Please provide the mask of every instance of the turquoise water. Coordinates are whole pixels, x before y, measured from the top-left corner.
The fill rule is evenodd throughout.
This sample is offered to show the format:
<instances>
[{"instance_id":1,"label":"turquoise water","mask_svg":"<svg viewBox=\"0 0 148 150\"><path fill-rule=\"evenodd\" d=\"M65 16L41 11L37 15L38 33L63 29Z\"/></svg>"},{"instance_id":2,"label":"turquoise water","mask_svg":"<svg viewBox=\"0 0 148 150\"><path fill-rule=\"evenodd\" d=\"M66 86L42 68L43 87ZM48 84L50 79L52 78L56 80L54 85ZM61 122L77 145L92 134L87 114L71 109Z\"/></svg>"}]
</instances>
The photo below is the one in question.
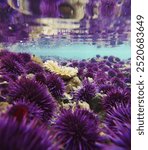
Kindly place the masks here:
<instances>
[{"instance_id":1,"label":"turquoise water","mask_svg":"<svg viewBox=\"0 0 148 150\"><path fill-rule=\"evenodd\" d=\"M28 44L22 44L24 45L11 46L11 50L13 51L22 52L26 52L34 54L38 56L48 57L47 56L53 57L57 57L67 59L86 59L94 57L98 54L102 56L108 56L112 55L120 58L121 59L127 59L131 57L131 52L130 50L131 48L129 44L125 44L114 47L103 47L97 48L96 45L82 44L73 44L58 46L58 45L50 47L46 45L35 46Z\"/></svg>"}]
</instances>

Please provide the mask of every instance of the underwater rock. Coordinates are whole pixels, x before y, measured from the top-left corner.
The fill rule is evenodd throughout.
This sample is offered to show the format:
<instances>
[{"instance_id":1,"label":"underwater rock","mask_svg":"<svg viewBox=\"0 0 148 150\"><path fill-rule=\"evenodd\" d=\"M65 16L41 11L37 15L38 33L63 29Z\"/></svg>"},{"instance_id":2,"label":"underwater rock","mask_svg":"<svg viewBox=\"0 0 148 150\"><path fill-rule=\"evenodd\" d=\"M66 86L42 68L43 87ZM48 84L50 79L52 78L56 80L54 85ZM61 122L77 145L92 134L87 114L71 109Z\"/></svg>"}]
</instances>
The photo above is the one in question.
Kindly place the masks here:
<instances>
[{"instance_id":1,"label":"underwater rock","mask_svg":"<svg viewBox=\"0 0 148 150\"><path fill-rule=\"evenodd\" d=\"M69 93L78 89L81 85L81 80L77 77L79 76L76 76L72 78L67 84L66 88L66 92Z\"/></svg>"},{"instance_id":2,"label":"underwater rock","mask_svg":"<svg viewBox=\"0 0 148 150\"><path fill-rule=\"evenodd\" d=\"M71 109L72 110L76 110L78 108L88 110L90 110L90 107L88 103L84 101L79 101L77 102L73 101L75 102L61 103L62 108L67 110Z\"/></svg>"},{"instance_id":3,"label":"underwater rock","mask_svg":"<svg viewBox=\"0 0 148 150\"><path fill-rule=\"evenodd\" d=\"M97 93L95 97L89 102L90 108L92 110L96 113L102 112L103 110L102 102L103 98L103 97L104 96L99 93Z\"/></svg>"},{"instance_id":4,"label":"underwater rock","mask_svg":"<svg viewBox=\"0 0 148 150\"><path fill-rule=\"evenodd\" d=\"M84 101L80 101L77 103L77 107L80 107L81 109L90 110L90 107L88 103Z\"/></svg>"}]
</instances>

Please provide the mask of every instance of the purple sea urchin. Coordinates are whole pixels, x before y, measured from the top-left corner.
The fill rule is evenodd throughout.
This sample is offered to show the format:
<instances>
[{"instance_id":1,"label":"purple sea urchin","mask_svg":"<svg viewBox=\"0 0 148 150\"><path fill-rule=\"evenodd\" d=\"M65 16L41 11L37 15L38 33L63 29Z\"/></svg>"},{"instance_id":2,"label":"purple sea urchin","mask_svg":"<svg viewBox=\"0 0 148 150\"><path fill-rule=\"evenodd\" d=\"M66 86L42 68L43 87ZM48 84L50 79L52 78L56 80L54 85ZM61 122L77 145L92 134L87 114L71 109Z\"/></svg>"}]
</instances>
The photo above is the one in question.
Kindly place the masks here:
<instances>
[{"instance_id":1,"label":"purple sea urchin","mask_svg":"<svg viewBox=\"0 0 148 150\"><path fill-rule=\"evenodd\" d=\"M85 77L88 78L94 78L94 74L92 69L90 69L86 71L88 72L86 74L85 72Z\"/></svg>"},{"instance_id":2,"label":"purple sea urchin","mask_svg":"<svg viewBox=\"0 0 148 150\"><path fill-rule=\"evenodd\" d=\"M24 63L29 63L27 62L31 61L31 55L27 53L18 53L19 57Z\"/></svg>"},{"instance_id":3,"label":"purple sea urchin","mask_svg":"<svg viewBox=\"0 0 148 150\"><path fill-rule=\"evenodd\" d=\"M95 73L95 77L94 80L97 85L104 84L108 81L108 77L106 73L101 71L102 70L98 70L96 74Z\"/></svg>"},{"instance_id":4,"label":"purple sea urchin","mask_svg":"<svg viewBox=\"0 0 148 150\"><path fill-rule=\"evenodd\" d=\"M117 74L115 70L114 69L110 69L108 72L108 76L111 77L111 78L116 76Z\"/></svg>"},{"instance_id":5,"label":"purple sea urchin","mask_svg":"<svg viewBox=\"0 0 148 150\"><path fill-rule=\"evenodd\" d=\"M105 94L110 91L114 88L114 86L109 84L100 84L98 87L98 91L101 93Z\"/></svg>"},{"instance_id":6,"label":"purple sea urchin","mask_svg":"<svg viewBox=\"0 0 148 150\"><path fill-rule=\"evenodd\" d=\"M78 66L80 67L78 68L84 68L86 66L86 62L84 61L80 61Z\"/></svg>"},{"instance_id":7,"label":"purple sea urchin","mask_svg":"<svg viewBox=\"0 0 148 150\"><path fill-rule=\"evenodd\" d=\"M30 124L26 125L25 123L21 123L21 124L17 122L13 119L5 118L0 118L0 145L2 150L35 150L57 150L53 144L52 143L51 139L50 139L48 131L44 132L46 131L42 128L44 127L36 128L35 126L35 122L31 122Z\"/></svg>"},{"instance_id":8,"label":"purple sea urchin","mask_svg":"<svg viewBox=\"0 0 148 150\"><path fill-rule=\"evenodd\" d=\"M117 146L115 147L118 147L119 150L121 149L122 150L131 150L131 125L127 123L118 123L117 126L118 126L118 130L115 132L111 132L111 136L112 135L110 138L112 142L113 143Z\"/></svg>"},{"instance_id":9,"label":"purple sea urchin","mask_svg":"<svg viewBox=\"0 0 148 150\"><path fill-rule=\"evenodd\" d=\"M65 91L65 84L63 80L57 75L53 73L44 73L46 74L41 73L37 73L35 76L35 80L43 84L47 85L48 88L53 97L58 98L62 97Z\"/></svg>"},{"instance_id":10,"label":"purple sea urchin","mask_svg":"<svg viewBox=\"0 0 148 150\"><path fill-rule=\"evenodd\" d=\"M90 83L88 80L84 80L83 83L83 87L82 85L81 89L78 90L76 94L76 98L77 100L81 100L85 101L89 103L89 100L90 102L95 95L96 93L96 85L94 83Z\"/></svg>"},{"instance_id":11,"label":"purple sea urchin","mask_svg":"<svg viewBox=\"0 0 148 150\"><path fill-rule=\"evenodd\" d=\"M8 113L10 116L15 117L17 121L21 122L24 118L30 121L33 119L39 119L41 120L43 113L43 111L35 104L33 102L31 103L26 100L17 100L19 101L15 101L9 109Z\"/></svg>"},{"instance_id":12,"label":"purple sea urchin","mask_svg":"<svg viewBox=\"0 0 148 150\"><path fill-rule=\"evenodd\" d=\"M115 61L118 62L120 62L120 58L116 57L115 56Z\"/></svg>"},{"instance_id":13,"label":"purple sea urchin","mask_svg":"<svg viewBox=\"0 0 148 150\"><path fill-rule=\"evenodd\" d=\"M24 67L17 61L15 61L15 60L10 58L9 56L7 56L3 57L0 61L0 70L3 72L10 73L11 74L20 75L24 73L25 71Z\"/></svg>"},{"instance_id":14,"label":"purple sea urchin","mask_svg":"<svg viewBox=\"0 0 148 150\"><path fill-rule=\"evenodd\" d=\"M12 61L25 68L25 71L17 73L5 70L5 67L1 69L0 74L0 99L1 103L8 103L9 107L1 114L14 120L21 125L25 122L29 125L32 119L34 119L38 122L37 127L42 124L49 125L49 123L53 123L47 130L52 129L53 138L60 142L61 149L70 150L102 150L102 146L115 150L125 150L129 148L130 142L129 138L130 136L130 83L130 63L123 61L122 65L120 60L117 64L115 58L107 56L105 61L103 58L93 60L75 61L74 65L78 66L79 73L74 73L75 75L69 76L69 69L65 72L68 78L64 78L61 74L63 68L70 68L69 65L73 65L73 61L67 62L66 66L60 66L61 62L54 62L49 60L48 65L44 68L48 71L43 70L42 63L40 66L30 59L30 54L15 54L5 51L6 55L0 53L2 55L1 59L8 58ZM57 118L55 118L54 110L56 101L53 99L62 100L62 102L57 105L70 110L62 110ZM81 79L80 84L75 86L75 78ZM81 100L87 102L88 107L80 105ZM65 90L65 85L70 85L72 90ZM84 108L92 109L94 113L90 112L87 110L80 110ZM99 115L100 124L98 127L98 121L95 114ZM28 74L26 77L26 73L33 73L34 75L30 77ZM78 100L74 103L74 107L71 102L73 100ZM90 76L94 79L88 78L85 76ZM56 65L57 71L53 70ZM128 134L123 134L125 130ZM61 80L62 76L65 80Z\"/></svg>"},{"instance_id":15,"label":"purple sea urchin","mask_svg":"<svg viewBox=\"0 0 148 150\"><path fill-rule=\"evenodd\" d=\"M33 62L30 62L26 64L26 67L27 73L31 73L35 74L38 73L43 72L43 69L40 65Z\"/></svg>"},{"instance_id":16,"label":"purple sea urchin","mask_svg":"<svg viewBox=\"0 0 148 150\"><path fill-rule=\"evenodd\" d=\"M118 123L125 124L123 123L127 123L130 124L131 122L131 108L130 104L126 104L126 105L122 103L120 104L119 104L115 107L112 109L108 111L107 112L106 118L105 121L106 125L111 129L117 131L118 129Z\"/></svg>"},{"instance_id":17,"label":"purple sea urchin","mask_svg":"<svg viewBox=\"0 0 148 150\"><path fill-rule=\"evenodd\" d=\"M104 107L106 110L111 109L114 107L116 107L118 104L123 103L125 104L130 102L130 91L125 89L112 89L111 91L107 92L107 96L104 97L103 102Z\"/></svg>"},{"instance_id":18,"label":"purple sea urchin","mask_svg":"<svg viewBox=\"0 0 148 150\"><path fill-rule=\"evenodd\" d=\"M114 76L111 80L112 84L117 87L124 88L125 86L125 84L122 80L122 79L115 77Z\"/></svg>"},{"instance_id":19,"label":"purple sea urchin","mask_svg":"<svg viewBox=\"0 0 148 150\"><path fill-rule=\"evenodd\" d=\"M44 73L40 72L41 73L36 73L35 76L35 80L43 84L46 84L46 75Z\"/></svg>"},{"instance_id":20,"label":"purple sea urchin","mask_svg":"<svg viewBox=\"0 0 148 150\"><path fill-rule=\"evenodd\" d=\"M11 53L7 50L1 50L0 53L0 58L1 58Z\"/></svg>"},{"instance_id":21,"label":"purple sea urchin","mask_svg":"<svg viewBox=\"0 0 148 150\"><path fill-rule=\"evenodd\" d=\"M46 83L49 90L53 96L53 97L57 98L62 97L65 91L65 87L64 82L58 75L51 73L52 74L48 74L46 78Z\"/></svg>"},{"instance_id":22,"label":"purple sea urchin","mask_svg":"<svg viewBox=\"0 0 148 150\"><path fill-rule=\"evenodd\" d=\"M72 110L62 110L61 114L56 122L55 127L55 128L57 132L57 138L61 140L61 142L63 145L65 150L96 150L100 147L97 147L98 137L98 120L94 114L93 113L86 110L77 109L73 112Z\"/></svg>"},{"instance_id":23,"label":"purple sea urchin","mask_svg":"<svg viewBox=\"0 0 148 150\"><path fill-rule=\"evenodd\" d=\"M12 52L6 56L10 58L9 59L13 60L21 64L24 62L22 60L17 53L15 53Z\"/></svg>"},{"instance_id":24,"label":"purple sea urchin","mask_svg":"<svg viewBox=\"0 0 148 150\"><path fill-rule=\"evenodd\" d=\"M12 82L10 85L10 89L9 87L10 93L9 95L11 100L15 101L19 99L25 99L29 101L30 102L32 102L38 106L43 112L42 119L43 121L47 121L52 117L55 106L55 103L51 95L48 91L47 87L45 85L41 84L38 82L34 80L25 78L21 78L15 82Z\"/></svg>"}]
</instances>

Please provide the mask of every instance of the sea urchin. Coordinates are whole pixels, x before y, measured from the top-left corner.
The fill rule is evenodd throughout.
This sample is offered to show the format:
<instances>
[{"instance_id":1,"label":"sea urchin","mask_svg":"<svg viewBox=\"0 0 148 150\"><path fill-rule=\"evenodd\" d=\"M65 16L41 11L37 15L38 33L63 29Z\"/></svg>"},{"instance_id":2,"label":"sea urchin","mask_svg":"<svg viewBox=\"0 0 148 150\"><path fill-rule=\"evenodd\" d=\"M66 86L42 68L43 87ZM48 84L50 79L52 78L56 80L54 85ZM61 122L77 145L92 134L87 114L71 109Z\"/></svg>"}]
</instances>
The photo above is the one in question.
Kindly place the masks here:
<instances>
[{"instance_id":1,"label":"sea urchin","mask_svg":"<svg viewBox=\"0 0 148 150\"><path fill-rule=\"evenodd\" d=\"M24 77L24 78L19 79L15 82L11 82L10 85L10 89L9 87L10 93L10 97L11 101L17 101L19 99L24 99L30 102L31 103L33 102L37 106L43 111L42 120L47 121L52 117L54 110L55 106L55 102L54 102L53 98L49 92L47 87L45 85L41 84L38 82L32 79L29 79Z\"/></svg>"},{"instance_id":2,"label":"sea urchin","mask_svg":"<svg viewBox=\"0 0 148 150\"><path fill-rule=\"evenodd\" d=\"M98 122L97 118L93 113L86 110L77 109L73 112L72 110L62 110L61 114L56 122L55 127L55 128L57 132L57 138L61 140L61 142L63 145L65 150L94 150L98 149L97 140L98 142Z\"/></svg>"},{"instance_id":3,"label":"sea urchin","mask_svg":"<svg viewBox=\"0 0 148 150\"><path fill-rule=\"evenodd\" d=\"M57 150L53 144L52 143L50 138L49 137L49 133L45 131L42 127L39 128L35 127L35 122L31 122L30 124L22 123L21 124L14 120L15 119L5 118L0 118L0 146L2 150L40 150Z\"/></svg>"}]
</instances>

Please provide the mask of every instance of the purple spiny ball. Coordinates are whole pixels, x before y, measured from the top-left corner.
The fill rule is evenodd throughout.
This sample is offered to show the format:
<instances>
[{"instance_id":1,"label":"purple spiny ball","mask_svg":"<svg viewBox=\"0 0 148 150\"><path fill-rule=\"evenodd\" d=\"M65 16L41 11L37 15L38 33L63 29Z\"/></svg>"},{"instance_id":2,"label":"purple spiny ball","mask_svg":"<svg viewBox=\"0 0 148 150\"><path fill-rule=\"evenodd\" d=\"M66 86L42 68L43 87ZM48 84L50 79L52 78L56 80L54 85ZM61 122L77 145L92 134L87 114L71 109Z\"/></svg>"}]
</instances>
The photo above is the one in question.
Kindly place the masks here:
<instances>
[{"instance_id":1,"label":"purple spiny ball","mask_svg":"<svg viewBox=\"0 0 148 150\"><path fill-rule=\"evenodd\" d=\"M120 58L116 57L115 56L115 61L118 62L120 62Z\"/></svg>"},{"instance_id":2,"label":"purple spiny ball","mask_svg":"<svg viewBox=\"0 0 148 150\"><path fill-rule=\"evenodd\" d=\"M88 72L85 74L86 79L87 78L89 77L90 78L94 78L95 75L92 69L90 69L86 71Z\"/></svg>"},{"instance_id":3,"label":"purple spiny ball","mask_svg":"<svg viewBox=\"0 0 148 150\"><path fill-rule=\"evenodd\" d=\"M114 86L118 87L123 88L126 86L124 82L123 83L122 79L115 77L114 76L111 80L111 82Z\"/></svg>"},{"instance_id":4,"label":"purple spiny ball","mask_svg":"<svg viewBox=\"0 0 148 150\"><path fill-rule=\"evenodd\" d=\"M96 56L96 58L100 58L101 57L98 53Z\"/></svg>"},{"instance_id":5,"label":"purple spiny ball","mask_svg":"<svg viewBox=\"0 0 148 150\"><path fill-rule=\"evenodd\" d=\"M86 110L77 109L73 112L72 110L62 110L59 117L56 122L55 127L56 132L57 130L57 139L61 140L62 145L63 145L65 150L96 150L100 147L97 147L98 137L98 119L93 113Z\"/></svg>"},{"instance_id":6,"label":"purple spiny ball","mask_svg":"<svg viewBox=\"0 0 148 150\"><path fill-rule=\"evenodd\" d=\"M110 67L111 67L112 63L108 61L106 61L106 65Z\"/></svg>"},{"instance_id":7,"label":"purple spiny ball","mask_svg":"<svg viewBox=\"0 0 148 150\"><path fill-rule=\"evenodd\" d=\"M23 63L23 61L19 56L17 53L10 53L8 56L9 58L21 64Z\"/></svg>"},{"instance_id":8,"label":"purple spiny ball","mask_svg":"<svg viewBox=\"0 0 148 150\"><path fill-rule=\"evenodd\" d=\"M27 73L34 73L32 74L43 72L43 69L40 65L33 62L30 62L26 64L26 67Z\"/></svg>"},{"instance_id":9,"label":"purple spiny ball","mask_svg":"<svg viewBox=\"0 0 148 150\"><path fill-rule=\"evenodd\" d=\"M78 70L78 76L81 78L85 77L84 76L84 69L80 68Z\"/></svg>"},{"instance_id":10,"label":"purple spiny ball","mask_svg":"<svg viewBox=\"0 0 148 150\"><path fill-rule=\"evenodd\" d=\"M117 74L115 70L114 69L110 69L108 72L108 76L111 78L116 76Z\"/></svg>"},{"instance_id":11,"label":"purple spiny ball","mask_svg":"<svg viewBox=\"0 0 148 150\"><path fill-rule=\"evenodd\" d=\"M51 73L53 74L48 74L46 78L46 84L49 90L53 96L53 97L57 98L62 97L65 91L65 87L64 82L58 75Z\"/></svg>"},{"instance_id":12,"label":"purple spiny ball","mask_svg":"<svg viewBox=\"0 0 148 150\"><path fill-rule=\"evenodd\" d=\"M6 50L1 50L0 53L0 58L1 58L11 53L10 51Z\"/></svg>"},{"instance_id":13,"label":"purple spiny ball","mask_svg":"<svg viewBox=\"0 0 148 150\"><path fill-rule=\"evenodd\" d=\"M128 77L124 79L124 82L127 83L131 83L131 77Z\"/></svg>"},{"instance_id":14,"label":"purple spiny ball","mask_svg":"<svg viewBox=\"0 0 148 150\"><path fill-rule=\"evenodd\" d=\"M41 150L57 150L53 144L52 145L52 141L50 138L48 131L45 131L44 127L37 128L34 121L29 124L23 123L19 123L13 119L7 118L0 118L0 146L2 150Z\"/></svg>"},{"instance_id":15,"label":"purple spiny ball","mask_svg":"<svg viewBox=\"0 0 148 150\"><path fill-rule=\"evenodd\" d=\"M72 67L76 67L80 64L76 61L73 61L72 63Z\"/></svg>"},{"instance_id":16,"label":"purple spiny ball","mask_svg":"<svg viewBox=\"0 0 148 150\"><path fill-rule=\"evenodd\" d=\"M0 61L0 70L3 72L12 74L17 75L22 75L20 74L25 73L25 70L23 66L19 62L14 60L15 59L11 59L11 57L7 56L3 57Z\"/></svg>"},{"instance_id":17,"label":"purple spiny ball","mask_svg":"<svg viewBox=\"0 0 148 150\"><path fill-rule=\"evenodd\" d=\"M114 86L109 84L100 84L98 87L98 91L101 93L105 94L110 91L114 88Z\"/></svg>"},{"instance_id":18,"label":"purple spiny ball","mask_svg":"<svg viewBox=\"0 0 148 150\"><path fill-rule=\"evenodd\" d=\"M108 59L109 62L114 63L114 56L109 56Z\"/></svg>"},{"instance_id":19,"label":"purple spiny ball","mask_svg":"<svg viewBox=\"0 0 148 150\"><path fill-rule=\"evenodd\" d=\"M99 71L98 70L98 67L97 66L93 66L92 70L95 72Z\"/></svg>"},{"instance_id":20,"label":"purple spiny ball","mask_svg":"<svg viewBox=\"0 0 148 150\"><path fill-rule=\"evenodd\" d=\"M123 124L126 123L130 124L131 122L131 106L130 104L126 104L120 103L122 104L119 104L115 107L112 109L108 111L107 110L106 120L105 118L105 123L108 127L109 128L115 131L119 130L118 129L118 125L119 123Z\"/></svg>"},{"instance_id":21,"label":"purple spiny ball","mask_svg":"<svg viewBox=\"0 0 148 150\"><path fill-rule=\"evenodd\" d=\"M113 89L110 91L106 93L108 94L104 97L103 102L104 107L106 110L111 109L114 107L115 107L119 104L123 103L126 104L130 102L130 97L131 99L130 95L131 95L129 90L123 89Z\"/></svg>"},{"instance_id":22,"label":"purple spiny ball","mask_svg":"<svg viewBox=\"0 0 148 150\"><path fill-rule=\"evenodd\" d=\"M31 61L31 55L27 53L18 53L18 55L20 58L24 63L29 63L27 62Z\"/></svg>"},{"instance_id":23,"label":"purple spiny ball","mask_svg":"<svg viewBox=\"0 0 148 150\"><path fill-rule=\"evenodd\" d=\"M103 78L104 80L108 80L108 77L106 73L104 72L101 71L103 70L98 70L96 74L95 75L95 80Z\"/></svg>"},{"instance_id":24,"label":"purple spiny ball","mask_svg":"<svg viewBox=\"0 0 148 150\"><path fill-rule=\"evenodd\" d=\"M38 73L36 73L35 76L35 80L43 84L46 84L46 75L42 72Z\"/></svg>"},{"instance_id":25,"label":"purple spiny ball","mask_svg":"<svg viewBox=\"0 0 148 150\"><path fill-rule=\"evenodd\" d=\"M110 138L112 142L113 143L118 147L120 147L117 149L121 150L119 149L124 150L131 150L131 124L125 123L118 123L117 126L118 126L118 130L115 132L110 132L112 133Z\"/></svg>"},{"instance_id":26,"label":"purple spiny ball","mask_svg":"<svg viewBox=\"0 0 148 150\"><path fill-rule=\"evenodd\" d=\"M84 80L86 81L83 81L83 86L77 91L76 95L76 99L78 100L82 100L87 102L91 101L94 96L95 98L96 92L96 85L94 83L90 83L88 80Z\"/></svg>"},{"instance_id":27,"label":"purple spiny ball","mask_svg":"<svg viewBox=\"0 0 148 150\"><path fill-rule=\"evenodd\" d=\"M86 64L84 61L80 61L78 66L80 67L78 68L85 68Z\"/></svg>"},{"instance_id":28,"label":"purple spiny ball","mask_svg":"<svg viewBox=\"0 0 148 150\"><path fill-rule=\"evenodd\" d=\"M102 66L102 71L105 72L106 72L111 68L106 65L105 64L103 68Z\"/></svg>"},{"instance_id":29,"label":"purple spiny ball","mask_svg":"<svg viewBox=\"0 0 148 150\"><path fill-rule=\"evenodd\" d=\"M22 121L24 118L28 120L29 121L31 121L33 119L37 119L41 120L42 118L43 113L42 109L41 109L35 104L33 102L31 103L24 99L22 100L18 100L14 102L13 103L11 107L10 107L8 112L9 116L15 117L18 122L22 122Z\"/></svg>"},{"instance_id":30,"label":"purple spiny ball","mask_svg":"<svg viewBox=\"0 0 148 150\"><path fill-rule=\"evenodd\" d=\"M90 62L92 63L96 63L97 62L95 58L91 58Z\"/></svg>"},{"instance_id":31,"label":"purple spiny ball","mask_svg":"<svg viewBox=\"0 0 148 150\"><path fill-rule=\"evenodd\" d=\"M11 82L9 89L10 93L9 95L11 100L11 101L15 101L19 99L25 99L29 101L31 103L33 102L35 104L43 111L42 119L43 121L47 121L50 120L53 114L55 107L55 103L53 98L49 92L47 87L45 85L41 84L38 82L31 79L28 79L24 77L20 79L15 82Z\"/></svg>"}]
</instances>

